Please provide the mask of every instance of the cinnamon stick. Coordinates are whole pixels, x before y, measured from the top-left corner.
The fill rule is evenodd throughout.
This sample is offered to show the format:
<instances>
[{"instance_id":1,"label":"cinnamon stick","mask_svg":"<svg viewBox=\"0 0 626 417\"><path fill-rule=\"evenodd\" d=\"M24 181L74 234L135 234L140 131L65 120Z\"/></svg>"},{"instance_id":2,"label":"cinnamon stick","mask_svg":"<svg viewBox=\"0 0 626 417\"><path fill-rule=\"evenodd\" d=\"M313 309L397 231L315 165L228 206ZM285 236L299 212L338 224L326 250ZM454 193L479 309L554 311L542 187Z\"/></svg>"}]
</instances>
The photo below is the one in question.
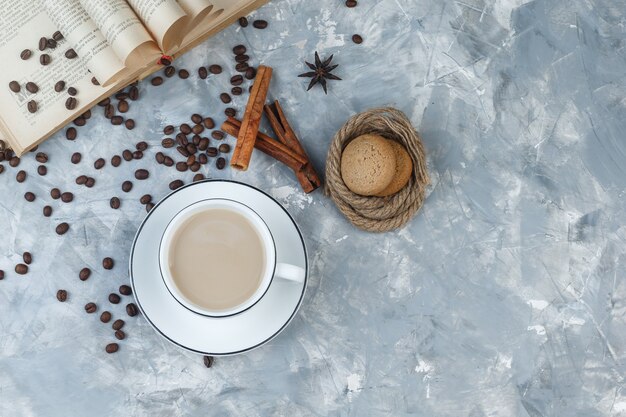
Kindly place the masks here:
<instances>
[{"instance_id":1,"label":"cinnamon stick","mask_svg":"<svg viewBox=\"0 0 626 417\"><path fill-rule=\"evenodd\" d=\"M243 170L247 170L256 139L270 83L272 74L272 68L262 65L257 68L257 74L248 101L237 139L237 141L231 161L231 166L237 169Z\"/></svg>"}]
</instances>

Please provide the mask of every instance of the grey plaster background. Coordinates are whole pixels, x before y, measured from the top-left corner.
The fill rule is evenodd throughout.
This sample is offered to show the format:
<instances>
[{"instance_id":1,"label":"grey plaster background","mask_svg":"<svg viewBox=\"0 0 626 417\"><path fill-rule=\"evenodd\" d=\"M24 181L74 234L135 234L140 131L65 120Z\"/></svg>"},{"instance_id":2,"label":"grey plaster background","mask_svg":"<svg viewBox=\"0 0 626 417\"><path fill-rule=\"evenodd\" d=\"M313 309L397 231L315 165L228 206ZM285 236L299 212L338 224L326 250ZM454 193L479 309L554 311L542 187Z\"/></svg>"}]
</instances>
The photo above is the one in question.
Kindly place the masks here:
<instances>
[{"instance_id":1,"label":"grey plaster background","mask_svg":"<svg viewBox=\"0 0 626 417\"><path fill-rule=\"evenodd\" d=\"M14 168L0 175L0 268L9 272L0 285L0 416L407 416L626 416L625 370L626 304L625 266L626 120L626 2L622 0L409 0L361 1L356 9L346 9L341 1L276 0L253 15L270 21L267 31L231 27L179 61L194 74L189 80L171 79L157 89L141 84L142 99L129 112L139 123L133 132L108 125L98 112L72 143L57 135L40 148L50 154L49 175L38 178L32 155L21 162L31 175L25 184L16 185ZM229 86L227 74L201 82L195 75L197 66L215 63L232 66L230 49L239 42L248 46L254 63L265 62L276 68L271 94L280 99L320 170L331 136L351 114L373 106L392 104L405 111L420 131L428 151L432 183L424 209L404 230L376 236L352 228L321 193L302 196L290 172L263 155L255 155L252 169L245 174L209 170L210 176L234 178L257 186L278 198L298 221L307 240L312 266L310 287L299 315L285 332L267 346L239 357L218 358L213 369L205 369L200 357L176 349L157 335L141 317L127 321L128 337L117 354L106 356L102 347L113 339L110 329L82 311L85 302L93 299L104 307L106 294L127 280L125 264L133 233L146 213L136 200L146 192L163 197L176 173L153 164L163 124L183 122L195 111L219 118L224 107L215 97ZM295 77L316 49L324 56L334 53L343 81L331 82L328 97L319 88L306 93L306 81ZM70 219L73 231L61 239L53 234L53 224L39 214L52 185L76 192L76 202L55 209L55 220ZM109 157L143 138L153 144L145 159L95 173L91 163L99 156ZM109 210L108 200L137 167L149 167L152 178L123 197L123 210ZM11 270L26 248L36 256L29 275L19 278ZM95 175L98 184L92 190L78 189L72 178L82 173ZM110 254L118 263L112 273L101 271L100 260ZM83 284L76 273L84 264L94 267L94 276ZM54 292L63 286L71 293L69 303L57 303ZM80 167L67 164L73 151L82 151L85 157ZM21 197L26 190L37 191L38 201L30 205ZM366 40L358 47L349 40L354 32Z\"/></svg>"}]
</instances>

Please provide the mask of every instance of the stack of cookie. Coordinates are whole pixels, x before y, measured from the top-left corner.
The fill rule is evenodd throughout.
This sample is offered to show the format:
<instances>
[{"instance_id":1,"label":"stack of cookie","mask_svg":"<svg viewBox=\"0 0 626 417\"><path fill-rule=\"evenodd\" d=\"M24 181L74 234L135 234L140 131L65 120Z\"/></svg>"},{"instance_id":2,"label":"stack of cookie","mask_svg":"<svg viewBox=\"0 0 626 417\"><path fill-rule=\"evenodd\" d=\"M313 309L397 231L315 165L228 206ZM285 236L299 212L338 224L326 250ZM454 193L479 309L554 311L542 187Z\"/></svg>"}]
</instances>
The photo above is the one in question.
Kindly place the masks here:
<instances>
[{"instance_id":1,"label":"stack of cookie","mask_svg":"<svg viewBox=\"0 0 626 417\"><path fill-rule=\"evenodd\" d=\"M403 145L396 141L373 134L365 134L355 138L346 146L341 155L341 176L345 184L353 193L365 196L387 197L396 193L406 186L411 176L413 169L412 159Z\"/></svg>"}]
</instances>

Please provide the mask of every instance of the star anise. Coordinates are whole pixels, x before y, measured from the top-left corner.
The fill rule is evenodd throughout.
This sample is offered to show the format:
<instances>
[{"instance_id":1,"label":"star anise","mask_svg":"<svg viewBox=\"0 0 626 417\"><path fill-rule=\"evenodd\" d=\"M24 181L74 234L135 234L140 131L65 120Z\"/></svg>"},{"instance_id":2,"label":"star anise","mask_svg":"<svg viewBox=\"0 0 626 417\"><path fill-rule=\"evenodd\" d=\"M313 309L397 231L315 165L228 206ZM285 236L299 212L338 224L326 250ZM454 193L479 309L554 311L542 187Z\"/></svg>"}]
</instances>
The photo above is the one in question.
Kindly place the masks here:
<instances>
[{"instance_id":1,"label":"star anise","mask_svg":"<svg viewBox=\"0 0 626 417\"><path fill-rule=\"evenodd\" d=\"M333 55L332 55L322 62L317 52L315 52L315 65L305 61L306 65L314 71L299 74L298 77L310 77L312 78L308 86L307 91L311 89L317 83L321 84L324 90L325 94L327 94L327 80L340 80L342 79L330 72L339 65L330 65Z\"/></svg>"}]
</instances>

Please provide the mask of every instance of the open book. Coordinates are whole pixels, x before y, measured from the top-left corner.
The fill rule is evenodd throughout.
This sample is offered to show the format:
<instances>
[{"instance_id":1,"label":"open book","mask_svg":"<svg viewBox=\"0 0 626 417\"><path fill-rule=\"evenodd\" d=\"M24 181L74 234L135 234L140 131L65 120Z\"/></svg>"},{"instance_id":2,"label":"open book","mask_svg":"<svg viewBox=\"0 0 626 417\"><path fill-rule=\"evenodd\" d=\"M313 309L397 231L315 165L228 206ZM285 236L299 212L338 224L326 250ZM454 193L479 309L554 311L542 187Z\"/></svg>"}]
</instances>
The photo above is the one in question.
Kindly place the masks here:
<instances>
[{"instance_id":1,"label":"open book","mask_svg":"<svg viewBox=\"0 0 626 417\"><path fill-rule=\"evenodd\" d=\"M101 100L138 79L142 79L162 67L158 60L164 55L174 58L263 4L268 0L0 0L0 55L5 62L0 73L0 137L19 155L41 142ZM58 93L53 86L59 81L75 88L77 104L71 111L66 108L67 88ZM42 37L50 38L58 30L65 37L57 42L56 47L40 51L38 45ZM44 52L50 57L48 65L42 65L39 59ZM39 86L34 94L25 87L29 81ZM70 59L64 54L71 48L78 54L76 58ZM27 49L31 51L30 57L22 60L21 53ZM20 84L19 92L14 84L8 88L13 80Z\"/></svg>"}]
</instances>

